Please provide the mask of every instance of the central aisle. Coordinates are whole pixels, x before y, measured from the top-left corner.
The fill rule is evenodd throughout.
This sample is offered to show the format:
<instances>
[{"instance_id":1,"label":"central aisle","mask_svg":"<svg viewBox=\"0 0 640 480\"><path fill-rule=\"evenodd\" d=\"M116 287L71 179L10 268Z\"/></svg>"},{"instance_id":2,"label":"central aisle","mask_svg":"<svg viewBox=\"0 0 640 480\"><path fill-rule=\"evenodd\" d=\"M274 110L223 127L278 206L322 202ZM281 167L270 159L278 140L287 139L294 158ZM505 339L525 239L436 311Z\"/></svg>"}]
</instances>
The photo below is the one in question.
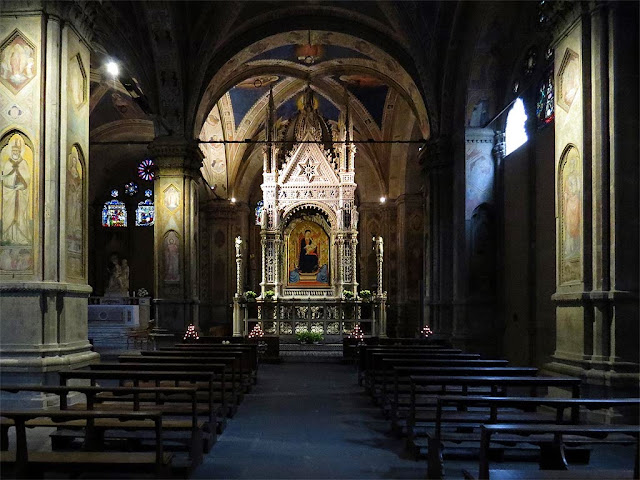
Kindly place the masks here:
<instances>
[{"instance_id":1,"label":"central aisle","mask_svg":"<svg viewBox=\"0 0 640 480\"><path fill-rule=\"evenodd\" d=\"M246 396L237 413L192 478L277 479L305 479L310 478L344 479L425 478L426 463L409 460L404 453L403 441L389 435L389 423L357 384L355 366L332 363L285 363L278 365L260 365L258 385Z\"/></svg>"}]
</instances>

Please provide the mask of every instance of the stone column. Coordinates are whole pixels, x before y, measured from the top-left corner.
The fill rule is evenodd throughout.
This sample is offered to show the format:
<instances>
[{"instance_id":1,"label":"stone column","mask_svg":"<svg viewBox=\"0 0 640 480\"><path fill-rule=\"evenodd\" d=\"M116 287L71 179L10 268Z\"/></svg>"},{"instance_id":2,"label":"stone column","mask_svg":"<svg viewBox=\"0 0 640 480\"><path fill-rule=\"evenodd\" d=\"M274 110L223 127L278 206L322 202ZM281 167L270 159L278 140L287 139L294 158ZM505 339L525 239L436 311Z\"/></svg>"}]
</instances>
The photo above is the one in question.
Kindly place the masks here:
<instances>
[{"instance_id":1,"label":"stone column","mask_svg":"<svg viewBox=\"0 0 640 480\"><path fill-rule=\"evenodd\" d=\"M426 287L427 321L437 333L452 334L453 323L452 300L453 236L453 164L450 159L451 153L450 142L448 138L440 138L431 141L423 148L421 162L426 177L427 191L428 227L426 252L428 259L426 263L427 269L425 273L428 283Z\"/></svg>"},{"instance_id":2,"label":"stone column","mask_svg":"<svg viewBox=\"0 0 640 480\"><path fill-rule=\"evenodd\" d=\"M56 379L47 375L63 368L80 367L97 358L98 354L90 351L87 323L87 300L92 290L87 284L88 192L89 69L90 57L85 16L74 11L73 4L46 5L44 10L35 11L27 4L15 2L5 5L0 15L0 59L13 59L14 76L0 76L0 103L2 110L0 133L0 316L0 366L4 382L45 384ZM16 403L21 407L47 405L51 400L47 396L29 395ZM0 400L9 409L16 397L12 396Z\"/></svg>"},{"instance_id":3,"label":"stone column","mask_svg":"<svg viewBox=\"0 0 640 480\"><path fill-rule=\"evenodd\" d=\"M196 243L198 228L198 201L197 182L200 177L203 155L197 144L181 137L157 137L149 147L158 168L155 183L154 271L156 327L182 333L190 323L198 324L198 265L199 253Z\"/></svg>"},{"instance_id":4,"label":"stone column","mask_svg":"<svg viewBox=\"0 0 640 480\"><path fill-rule=\"evenodd\" d=\"M243 267L242 240L240 236L237 236L235 240L236 258L236 292L234 296L233 325L233 336L238 337L243 336L243 321L244 317L240 302L244 292Z\"/></svg>"}]
</instances>

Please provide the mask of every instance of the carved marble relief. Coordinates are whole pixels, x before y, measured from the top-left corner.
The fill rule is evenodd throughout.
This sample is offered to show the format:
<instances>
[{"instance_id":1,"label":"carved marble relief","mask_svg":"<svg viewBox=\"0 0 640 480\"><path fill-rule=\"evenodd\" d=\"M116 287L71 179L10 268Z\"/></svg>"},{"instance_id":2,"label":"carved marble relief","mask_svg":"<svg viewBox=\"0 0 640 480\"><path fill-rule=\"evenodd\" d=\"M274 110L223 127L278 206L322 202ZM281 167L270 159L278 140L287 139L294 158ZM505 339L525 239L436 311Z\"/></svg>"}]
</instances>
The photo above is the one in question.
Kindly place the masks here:
<instances>
[{"instance_id":1,"label":"carved marble relief","mask_svg":"<svg viewBox=\"0 0 640 480\"><path fill-rule=\"evenodd\" d=\"M560 284L580 281L582 278L582 198L583 188L581 159L577 148L570 144L565 150L560 162L559 187L558 191L560 219Z\"/></svg>"},{"instance_id":2,"label":"carved marble relief","mask_svg":"<svg viewBox=\"0 0 640 480\"><path fill-rule=\"evenodd\" d=\"M0 45L0 82L14 94L16 94L34 78L36 74L37 65L36 58L36 47L17 29Z\"/></svg>"},{"instance_id":3,"label":"carved marble relief","mask_svg":"<svg viewBox=\"0 0 640 480\"><path fill-rule=\"evenodd\" d=\"M0 160L1 173L0 182L0 271L28 272L33 270L33 201L34 177L33 172L34 164L33 151L30 141L20 133L12 132L1 141Z\"/></svg>"},{"instance_id":4,"label":"carved marble relief","mask_svg":"<svg viewBox=\"0 0 640 480\"><path fill-rule=\"evenodd\" d=\"M84 172L82 158L82 154L78 147L74 144L68 157L66 173L66 243L67 275L71 277L80 278L84 278L83 243L84 208L83 195Z\"/></svg>"}]
</instances>

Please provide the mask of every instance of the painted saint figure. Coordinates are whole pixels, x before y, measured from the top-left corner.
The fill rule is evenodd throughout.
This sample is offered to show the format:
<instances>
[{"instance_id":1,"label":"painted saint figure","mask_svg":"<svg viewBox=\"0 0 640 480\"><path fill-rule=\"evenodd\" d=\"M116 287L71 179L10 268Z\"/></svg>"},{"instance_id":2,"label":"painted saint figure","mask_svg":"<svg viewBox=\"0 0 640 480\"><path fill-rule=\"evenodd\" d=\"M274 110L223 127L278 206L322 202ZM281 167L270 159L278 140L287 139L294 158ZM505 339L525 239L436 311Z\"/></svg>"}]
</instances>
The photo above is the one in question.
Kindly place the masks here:
<instances>
[{"instance_id":1,"label":"painted saint figure","mask_svg":"<svg viewBox=\"0 0 640 480\"><path fill-rule=\"evenodd\" d=\"M31 245L31 240L29 212L30 195L29 183L31 179L29 166L23 155L23 139L17 134L11 141L10 154L2 166L2 230L0 237L0 243L4 245Z\"/></svg>"},{"instance_id":2,"label":"painted saint figure","mask_svg":"<svg viewBox=\"0 0 640 480\"><path fill-rule=\"evenodd\" d=\"M164 280L168 282L180 282L179 259L179 247L177 243L177 236L174 232L170 232L165 240L164 254L165 270Z\"/></svg>"},{"instance_id":3,"label":"painted saint figure","mask_svg":"<svg viewBox=\"0 0 640 480\"><path fill-rule=\"evenodd\" d=\"M306 229L300 243L299 268L301 273L316 273L318 270L318 249L311 236L311 231Z\"/></svg>"}]
</instances>

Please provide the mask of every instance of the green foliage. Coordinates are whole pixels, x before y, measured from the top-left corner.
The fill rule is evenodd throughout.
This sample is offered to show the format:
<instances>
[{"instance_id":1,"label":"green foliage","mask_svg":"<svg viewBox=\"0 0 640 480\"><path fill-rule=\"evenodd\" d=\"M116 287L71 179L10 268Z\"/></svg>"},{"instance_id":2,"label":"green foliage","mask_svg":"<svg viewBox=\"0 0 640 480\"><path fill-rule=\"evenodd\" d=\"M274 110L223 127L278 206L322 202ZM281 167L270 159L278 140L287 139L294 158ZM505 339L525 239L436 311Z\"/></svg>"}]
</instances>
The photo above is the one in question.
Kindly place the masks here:
<instances>
[{"instance_id":1,"label":"green foliage","mask_svg":"<svg viewBox=\"0 0 640 480\"><path fill-rule=\"evenodd\" d=\"M266 292L265 290L264 298L269 300L272 299L275 295L275 291L271 290L267 290Z\"/></svg>"},{"instance_id":2,"label":"green foliage","mask_svg":"<svg viewBox=\"0 0 640 480\"><path fill-rule=\"evenodd\" d=\"M245 299L250 300L254 300L257 296L256 292L249 290L244 293Z\"/></svg>"},{"instance_id":3,"label":"green foliage","mask_svg":"<svg viewBox=\"0 0 640 480\"><path fill-rule=\"evenodd\" d=\"M364 289L366 290L362 290L359 292L359 296L364 299L370 299L372 296L372 294L370 290Z\"/></svg>"},{"instance_id":4,"label":"green foliage","mask_svg":"<svg viewBox=\"0 0 640 480\"><path fill-rule=\"evenodd\" d=\"M308 343L319 342L324 339L323 334L319 333L307 331L303 331L305 332L300 332L296 334L297 340L301 342Z\"/></svg>"},{"instance_id":5,"label":"green foliage","mask_svg":"<svg viewBox=\"0 0 640 480\"><path fill-rule=\"evenodd\" d=\"M347 299L351 299L355 296L353 292L349 290L344 290L343 293L344 298Z\"/></svg>"}]
</instances>

